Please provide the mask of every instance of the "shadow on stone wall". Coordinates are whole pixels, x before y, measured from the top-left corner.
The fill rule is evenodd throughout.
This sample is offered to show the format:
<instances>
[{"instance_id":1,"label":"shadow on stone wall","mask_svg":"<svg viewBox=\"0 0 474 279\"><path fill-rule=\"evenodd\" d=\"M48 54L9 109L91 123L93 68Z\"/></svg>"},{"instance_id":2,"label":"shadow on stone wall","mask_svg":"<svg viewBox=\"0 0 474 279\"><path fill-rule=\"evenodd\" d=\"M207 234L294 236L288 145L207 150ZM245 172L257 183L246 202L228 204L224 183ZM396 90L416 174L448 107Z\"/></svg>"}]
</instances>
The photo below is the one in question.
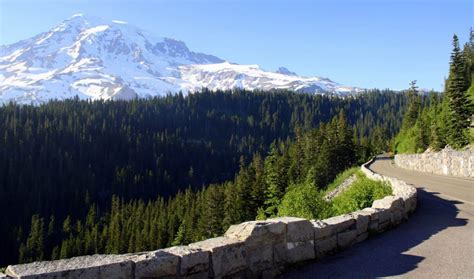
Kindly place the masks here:
<instances>
[{"instance_id":1,"label":"shadow on stone wall","mask_svg":"<svg viewBox=\"0 0 474 279\"><path fill-rule=\"evenodd\" d=\"M410 216L409 220L398 227L382 234L376 235L363 242L337 254L305 266L281 276L281 278L372 278L402 275L416 268L419 263L423 261L425 257L404 254L410 249L419 245L431 237L448 228L467 225L467 219L456 218L459 211L455 205L463 203L455 201L447 201L435 195L439 193L427 192L422 188L418 188L418 203L417 210Z\"/></svg>"}]
</instances>

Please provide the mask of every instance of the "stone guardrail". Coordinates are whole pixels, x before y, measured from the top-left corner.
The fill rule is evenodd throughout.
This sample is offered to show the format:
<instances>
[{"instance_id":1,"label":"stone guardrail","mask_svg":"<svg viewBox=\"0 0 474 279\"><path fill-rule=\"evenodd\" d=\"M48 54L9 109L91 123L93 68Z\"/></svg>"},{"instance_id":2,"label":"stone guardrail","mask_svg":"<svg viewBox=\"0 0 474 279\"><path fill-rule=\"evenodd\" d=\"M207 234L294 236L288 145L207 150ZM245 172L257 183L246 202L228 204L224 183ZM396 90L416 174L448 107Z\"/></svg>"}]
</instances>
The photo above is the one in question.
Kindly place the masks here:
<instances>
[{"instance_id":1,"label":"stone guardrail","mask_svg":"<svg viewBox=\"0 0 474 279\"><path fill-rule=\"evenodd\" d=\"M462 177L474 178L474 146L460 151L454 150L448 146L439 152L427 152L419 154L399 154L395 155L394 161L397 166L406 169L417 171L426 172L443 175L448 175Z\"/></svg>"},{"instance_id":2,"label":"stone guardrail","mask_svg":"<svg viewBox=\"0 0 474 279\"><path fill-rule=\"evenodd\" d=\"M252 278L269 278L274 277L293 264L318 259L366 239L371 233L379 233L399 224L416 208L416 189L402 181L375 173L366 167L373 162L373 159L361 167L363 172L371 179L387 181L391 183L394 195L373 202L372 207L346 214L322 220L309 220L292 217L273 218L262 221L251 221L231 226L223 236L209 239L187 245L168 248L155 251L120 255L101 255L83 256L66 259L7 266L6 276L21 278L221 278L229 277Z\"/></svg>"}]
</instances>

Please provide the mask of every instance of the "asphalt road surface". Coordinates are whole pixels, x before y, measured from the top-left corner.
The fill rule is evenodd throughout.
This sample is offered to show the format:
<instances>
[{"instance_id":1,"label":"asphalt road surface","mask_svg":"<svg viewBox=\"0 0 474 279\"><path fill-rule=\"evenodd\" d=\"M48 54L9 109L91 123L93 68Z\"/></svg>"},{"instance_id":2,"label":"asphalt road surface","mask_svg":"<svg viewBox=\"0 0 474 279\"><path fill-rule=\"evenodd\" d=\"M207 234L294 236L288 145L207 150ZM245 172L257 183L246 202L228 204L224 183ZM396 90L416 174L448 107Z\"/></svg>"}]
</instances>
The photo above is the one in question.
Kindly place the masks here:
<instances>
[{"instance_id":1,"label":"asphalt road surface","mask_svg":"<svg viewBox=\"0 0 474 279\"><path fill-rule=\"evenodd\" d=\"M310 263L284 274L281 278L373 278L388 277L411 278L474 278L474 180L411 171L395 167L390 159L382 157L376 160L370 167L374 172L401 179L417 187L418 191L418 203L416 211L410 216L408 220L396 228L370 238L346 250L317 262Z\"/></svg>"}]
</instances>

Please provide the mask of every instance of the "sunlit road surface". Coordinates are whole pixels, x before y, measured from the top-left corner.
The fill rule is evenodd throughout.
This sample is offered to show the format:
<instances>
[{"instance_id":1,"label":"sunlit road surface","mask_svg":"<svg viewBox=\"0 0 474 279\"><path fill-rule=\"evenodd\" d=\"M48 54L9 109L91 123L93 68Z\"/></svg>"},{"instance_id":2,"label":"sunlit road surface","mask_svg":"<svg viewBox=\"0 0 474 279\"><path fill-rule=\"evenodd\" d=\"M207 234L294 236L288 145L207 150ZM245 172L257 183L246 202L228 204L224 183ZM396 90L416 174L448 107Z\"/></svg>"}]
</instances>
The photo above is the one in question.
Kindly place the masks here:
<instances>
[{"instance_id":1,"label":"sunlit road surface","mask_svg":"<svg viewBox=\"0 0 474 279\"><path fill-rule=\"evenodd\" d=\"M389 158L380 157L370 167L374 172L401 179L417 187L418 191L418 203L417 210L410 216L408 221L391 230L375 236L344 251L314 263L310 263L287 273L281 278L371 278L388 277L411 278L474 278L474 180L410 171L396 167Z\"/></svg>"}]
</instances>

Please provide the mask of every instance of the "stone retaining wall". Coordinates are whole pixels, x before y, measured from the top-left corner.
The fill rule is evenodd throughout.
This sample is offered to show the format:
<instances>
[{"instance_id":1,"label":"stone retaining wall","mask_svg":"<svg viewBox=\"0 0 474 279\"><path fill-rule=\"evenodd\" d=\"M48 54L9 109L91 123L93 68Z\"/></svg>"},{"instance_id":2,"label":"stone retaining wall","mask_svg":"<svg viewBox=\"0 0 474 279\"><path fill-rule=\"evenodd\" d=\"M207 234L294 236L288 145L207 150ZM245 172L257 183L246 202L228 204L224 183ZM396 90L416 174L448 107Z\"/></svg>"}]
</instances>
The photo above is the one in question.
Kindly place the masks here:
<instances>
[{"instance_id":1,"label":"stone retaining wall","mask_svg":"<svg viewBox=\"0 0 474 279\"><path fill-rule=\"evenodd\" d=\"M411 170L446 175L474 178L474 147L469 148L461 151L457 151L449 147L447 147L439 152L427 152L420 154L401 154L395 155L394 163L399 167Z\"/></svg>"},{"instance_id":2,"label":"stone retaining wall","mask_svg":"<svg viewBox=\"0 0 474 279\"><path fill-rule=\"evenodd\" d=\"M220 278L228 277L253 278L271 278L282 272L285 268L294 264L321 258L326 255L348 247L364 240L372 233L379 233L399 224L403 220L408 218L408 214L416 209L416 189L402 181L374 173L366 167L373 161L370 161L362 166L362 171L371 179L387 181L391 183L394 195L375 201L371 207L348 214L321 220L309 220L291 217L274 218L263 221L251 221L231 226L224 236L210 239L185 246L172 247L155 251L120 255L102 255L84 256L61 260L38 262L9 266L6 271L7 276L22 278Z\"/></svg>"}]
</instances>

